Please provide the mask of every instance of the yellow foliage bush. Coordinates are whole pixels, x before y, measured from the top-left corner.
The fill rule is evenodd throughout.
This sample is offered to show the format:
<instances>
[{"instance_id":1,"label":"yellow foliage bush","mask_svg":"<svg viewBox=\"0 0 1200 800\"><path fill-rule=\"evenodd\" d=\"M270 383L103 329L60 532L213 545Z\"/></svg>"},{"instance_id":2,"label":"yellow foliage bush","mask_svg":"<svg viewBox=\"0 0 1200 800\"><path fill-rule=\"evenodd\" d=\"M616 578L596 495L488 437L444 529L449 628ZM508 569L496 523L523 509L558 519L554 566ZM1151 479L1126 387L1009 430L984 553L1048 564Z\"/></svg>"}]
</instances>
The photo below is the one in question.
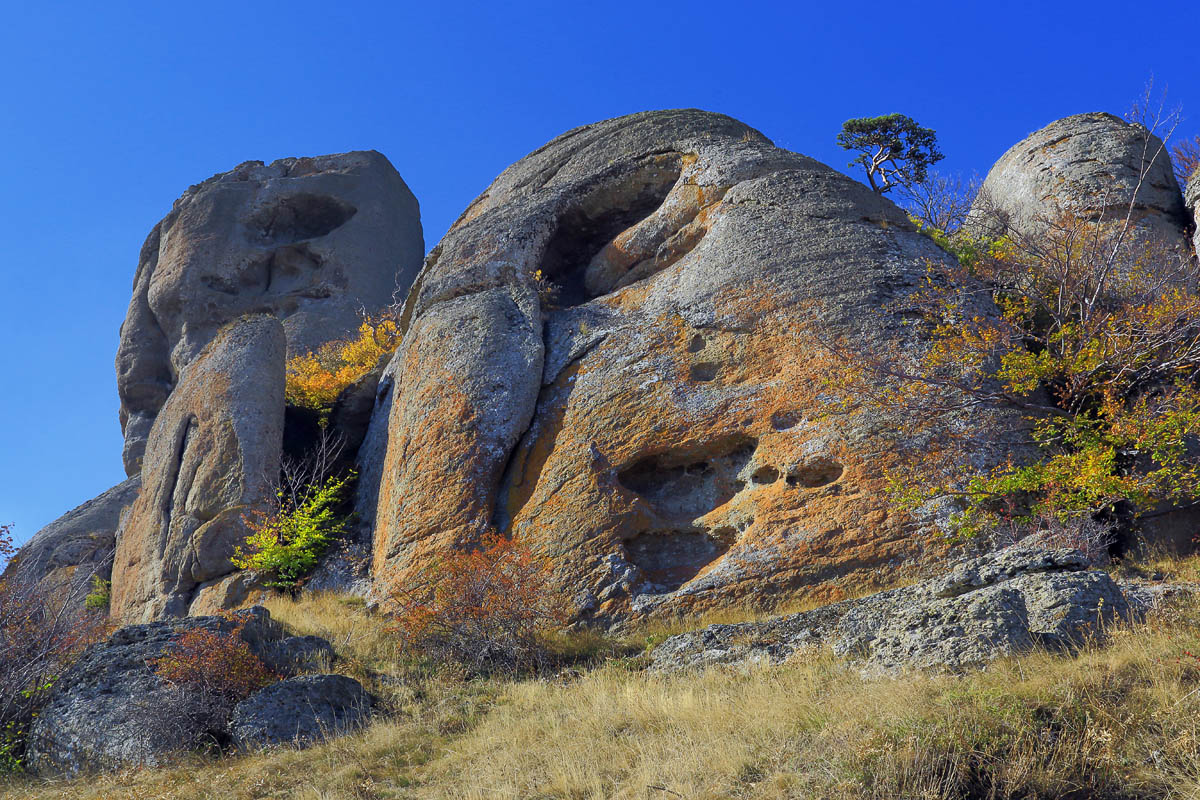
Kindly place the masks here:
<instances>
[{"instance_id":1,"label":"yellow foliage bush","mask_svg":"<svg viewBox=\"0 0 1200 800\"><path fill-rule=\"evenodd\" d=\"M343 390L375 368L381 358L395 350L399 345L401 334L397 321L389 317L368 317L362 322L353 338L328 342L316 351L291 358L287 364L286 402L290 405L325 412L329 410Z\"/></svg>"}]
</instances>

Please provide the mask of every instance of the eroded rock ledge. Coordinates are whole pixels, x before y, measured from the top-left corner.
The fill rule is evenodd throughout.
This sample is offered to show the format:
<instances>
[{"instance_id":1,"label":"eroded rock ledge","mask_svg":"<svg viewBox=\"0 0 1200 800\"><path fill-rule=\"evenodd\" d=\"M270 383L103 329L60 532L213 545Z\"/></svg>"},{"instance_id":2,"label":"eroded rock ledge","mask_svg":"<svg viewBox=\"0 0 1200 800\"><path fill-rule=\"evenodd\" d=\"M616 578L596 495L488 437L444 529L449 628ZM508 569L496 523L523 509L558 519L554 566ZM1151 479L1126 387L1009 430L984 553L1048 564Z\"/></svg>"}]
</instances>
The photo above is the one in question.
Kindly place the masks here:
<instances>
[{"instance_id":1,"label":"eroded rock ledge","mask_svg":"<svg viewBox=\"0 0 1200 800\"><path fill-rule=\"evenodd\" d=\"M946 575L909 586L765 621L713 626L669 638L653 650L651 657L655 669L672 670L718 664L781 663L802 651L828 646L837 654L876 672L906 668L962 670L1039 647L1065 650L1103 633L1105 626L1144 610L1151 598L1139 594L1130 599L1106 572L1089 569L1084 554L1068 549L1049 550L1019 545L963 562Z\"/></svg>"}]
</instances>

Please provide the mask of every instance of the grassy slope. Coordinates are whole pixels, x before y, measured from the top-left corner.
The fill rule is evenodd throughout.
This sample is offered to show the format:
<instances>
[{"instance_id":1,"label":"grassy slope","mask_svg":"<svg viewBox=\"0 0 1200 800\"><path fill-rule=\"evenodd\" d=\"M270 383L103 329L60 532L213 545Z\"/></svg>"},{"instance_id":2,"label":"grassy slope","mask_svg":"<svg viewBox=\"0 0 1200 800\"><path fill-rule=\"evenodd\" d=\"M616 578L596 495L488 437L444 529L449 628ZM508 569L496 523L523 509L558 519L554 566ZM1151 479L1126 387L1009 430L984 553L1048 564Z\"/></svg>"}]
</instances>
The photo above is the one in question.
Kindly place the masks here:
<instances>
[{"instance_id":1,"label":"grassy slope","mask_svg":"<svg viewBox=\"0 0 1200 800\"><path fill-rule=\"evenodd\" d=\"M84 780L51 782L16 779L2 796L17 798L301 798L308 800L399 798L761 798L1200 797L1200 659L1200 600L1187 601L1071 658L1036 653L963 677L916 675L870 680L823 654L773 669L661 676L638 670L636 660L617 658L593 669L548 681L466 683L416 674L395 649L380 621L331 596L297 603L275 600L272 612L300 632L326 635L346 658L338 667L364 680L387 699L397 713L360 733L304 751L286 750L223 760L192 758L174 766Z\"/></svg>"}]
</instances>

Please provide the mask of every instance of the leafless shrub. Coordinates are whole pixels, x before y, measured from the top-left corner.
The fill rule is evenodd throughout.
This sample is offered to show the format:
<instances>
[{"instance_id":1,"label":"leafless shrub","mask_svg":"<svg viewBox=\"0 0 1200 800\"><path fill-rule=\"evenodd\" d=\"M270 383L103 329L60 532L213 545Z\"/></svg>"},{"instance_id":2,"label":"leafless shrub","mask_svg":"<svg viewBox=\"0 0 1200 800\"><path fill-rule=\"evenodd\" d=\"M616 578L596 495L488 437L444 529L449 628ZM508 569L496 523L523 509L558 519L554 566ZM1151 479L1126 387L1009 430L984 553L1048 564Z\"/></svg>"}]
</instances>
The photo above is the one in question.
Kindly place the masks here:
<instances>
[{"instance_id":1,"label":"leafless shrub","mask_svg":"<svg viewBox=\"0 0 1200 800\"><path fill-rule=\"evenodd\" d=\"M1065 548L1079 550L1094 565L1105 565L1109 559L1109 548L1116 540L1116 527L1113 522L1090 515L1083 515L1066 518L1045 515L1034 520L1022 522L1010 520L992 530L992 541L996 547L1003 547L1018 543L1051 549Z\"/></svg>"},{"instance_id":2,"label":"leafless shrub","mask_svg":"<svg viewBox=\"0 0 1200 800\"><path fill-rule=\"evenodd\" d=\"M961 175L947 175L932 170L924 181L902 187L900 195L900 205L910 214L926 225L948 233L956 232L965 221L982 182L976 174L965 181Z\"/></svg>"},{"instance_id":3,"label":"leafless shrub","mask_svg":"<svg viewBox=\"0 0 1200 800\"><path fill-rule=\"evenodd\" d=\"M68 583L50 587L17 569L9 569L0 580L0 770L17 768L24 753L26 734L36 712L44 702L54 682L77 656L83 647L101 637L107 626L103 615L86 611L83 602L93 574L81 571ZM9 526L0 526L0 562L9 563L15 553Z\"/></svg>"}]
</instances>

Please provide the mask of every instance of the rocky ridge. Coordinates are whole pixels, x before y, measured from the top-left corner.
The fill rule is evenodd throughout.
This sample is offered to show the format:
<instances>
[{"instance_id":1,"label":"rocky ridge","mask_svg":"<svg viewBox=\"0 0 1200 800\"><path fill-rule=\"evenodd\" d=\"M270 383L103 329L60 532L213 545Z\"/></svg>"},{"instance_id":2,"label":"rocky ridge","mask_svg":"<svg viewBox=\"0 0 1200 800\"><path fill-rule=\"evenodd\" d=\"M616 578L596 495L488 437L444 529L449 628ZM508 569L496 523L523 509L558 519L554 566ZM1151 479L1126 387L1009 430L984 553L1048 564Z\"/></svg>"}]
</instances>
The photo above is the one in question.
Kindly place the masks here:
<instances>
[{"instance_id":1,"label":"rocky ridge","mask_svg":"<svg viewBox=\"0 0 1200 800\"><path fill-rule=\"evenodd\" d=\"M1077 550L1016 546L962 562L948 574L916 584L767 621L713 626L669 638L650 653L654 669L673 670L719 664L780 663L802 652L826 647L872 671L893 671L906 668L958 670L986 665L990 661L1041 647L1064 650L1103 635L1105 626L1146 609L1141 599L1132 607L1120 587L1104 571L1090 570L1088 560Z\"/></svg>"}]
</instances>

